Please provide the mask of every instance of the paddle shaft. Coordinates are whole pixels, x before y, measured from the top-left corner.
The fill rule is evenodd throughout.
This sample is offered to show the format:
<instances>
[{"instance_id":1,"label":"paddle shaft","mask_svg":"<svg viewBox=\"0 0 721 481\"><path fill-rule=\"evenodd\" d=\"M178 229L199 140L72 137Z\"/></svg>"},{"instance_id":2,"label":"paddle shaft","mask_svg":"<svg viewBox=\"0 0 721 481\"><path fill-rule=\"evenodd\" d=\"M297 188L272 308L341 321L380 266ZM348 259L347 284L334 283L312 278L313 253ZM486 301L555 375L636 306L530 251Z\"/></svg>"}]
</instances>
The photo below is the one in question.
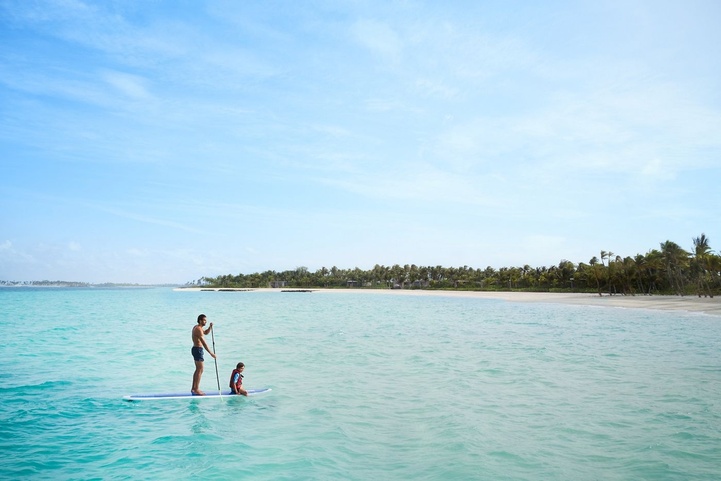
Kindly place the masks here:
<instances>
[{"instance_id":1,"label":"paddle shaft","mask_svg":"<svg viewBox=\"0 0 721 481\"><path fill-rule=\"evenodd\" d=\"M221 391L219 377L217 359L217 353L215 345L214 336L214 330L215 329L211 330L211 336L213 348L213 351L215 355L214 358L216 374L217 386L218 386L219 396L221 395Z\"/></svg>"}]
</instances>

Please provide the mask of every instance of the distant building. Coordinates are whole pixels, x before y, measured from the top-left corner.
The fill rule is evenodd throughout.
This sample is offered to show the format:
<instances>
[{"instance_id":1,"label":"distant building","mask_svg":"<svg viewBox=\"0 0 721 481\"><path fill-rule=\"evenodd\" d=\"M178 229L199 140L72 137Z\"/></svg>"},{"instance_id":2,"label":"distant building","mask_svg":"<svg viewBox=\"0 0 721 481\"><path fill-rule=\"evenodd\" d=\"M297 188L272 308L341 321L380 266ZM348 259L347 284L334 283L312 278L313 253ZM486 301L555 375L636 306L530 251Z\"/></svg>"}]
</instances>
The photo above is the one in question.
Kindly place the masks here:
<instances>
[{"instance_id":1,"label":"distant building","mask_svg":"<svg viewBox=\"0 0 721 481\"><path fill-rule=\"evenodd\" d=\"M271 281L268 285L272 288L283 288L287 286L287 281Z\"/></svg>"}]
</instances>

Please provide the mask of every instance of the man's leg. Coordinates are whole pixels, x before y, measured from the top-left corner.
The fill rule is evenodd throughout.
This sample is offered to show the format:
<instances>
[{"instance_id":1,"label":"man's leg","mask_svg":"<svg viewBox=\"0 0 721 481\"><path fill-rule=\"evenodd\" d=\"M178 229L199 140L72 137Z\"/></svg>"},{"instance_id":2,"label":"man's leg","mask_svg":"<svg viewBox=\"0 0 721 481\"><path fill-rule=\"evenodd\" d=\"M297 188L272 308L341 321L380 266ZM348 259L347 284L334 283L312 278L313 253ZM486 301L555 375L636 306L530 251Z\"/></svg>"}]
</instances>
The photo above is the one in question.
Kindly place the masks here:
<instances>
[{"instance_id":1,"label":"man's leg","mask_svg":"<svg viewBox=\"0 0 721 481\"><path fill-rule=\"evenodd\" d=\"M191 389L191 393L201 395L205 394L199 390L199 386L201 378L203 372L203 368L204 364L203 361L195 361L195 365L196 367L193 376L193 384Z\"/></svg>"}]
</instances>

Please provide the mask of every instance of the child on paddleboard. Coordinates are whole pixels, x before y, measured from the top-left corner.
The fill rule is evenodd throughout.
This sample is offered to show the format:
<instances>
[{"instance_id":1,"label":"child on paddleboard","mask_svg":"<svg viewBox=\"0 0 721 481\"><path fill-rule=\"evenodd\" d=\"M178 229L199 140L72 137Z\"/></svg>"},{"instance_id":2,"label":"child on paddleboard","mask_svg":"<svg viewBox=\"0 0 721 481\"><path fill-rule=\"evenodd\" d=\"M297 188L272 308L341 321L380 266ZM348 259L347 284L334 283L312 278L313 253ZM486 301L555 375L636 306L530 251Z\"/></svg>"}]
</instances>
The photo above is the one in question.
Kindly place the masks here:
<instances>
[{"instance_id":1,"label":"child on paddleboard","mask_svg":"<svg viewBox=\"0 0 721 481\"><path fill-rule=\"evenodd\" d=\"M243 377L242 373L244 370L244 363L239 362L234 369L231 374L229 386L233 394L248 396L248 392L242 387Z\"/></svg>"}]
</instances>

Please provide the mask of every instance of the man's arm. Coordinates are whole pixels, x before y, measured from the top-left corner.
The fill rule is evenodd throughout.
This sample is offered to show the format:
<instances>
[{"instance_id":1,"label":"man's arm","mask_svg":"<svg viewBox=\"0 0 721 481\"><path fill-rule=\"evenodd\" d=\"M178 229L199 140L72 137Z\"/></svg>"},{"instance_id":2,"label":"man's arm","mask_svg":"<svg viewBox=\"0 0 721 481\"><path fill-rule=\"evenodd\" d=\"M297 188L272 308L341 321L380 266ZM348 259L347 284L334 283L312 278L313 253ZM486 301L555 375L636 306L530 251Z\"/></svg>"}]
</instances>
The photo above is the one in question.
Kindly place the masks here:
<instances>
[{"instance_id":1,"label":"man's arm","mask_svg":"<svg viewBox=\"0 0 721 481\"><path fill-rule=\"evenodd\" d=\"M211 351L206 342L204 337L201 337L200 340L204 348L209 354L212 358L216 359L216 354Z\"/></svg>"},{"instance_id":2,"label":"man's arm","mask_svg":"<svg viewBox=\"0 0 721 481\"><path fill-rule=\"evenodd\" d=\"M209 325L208 329L204 330L204 334L206 335L210 333L213 327L213 323L211 322Z\"/></svg>"}]
</instances>

